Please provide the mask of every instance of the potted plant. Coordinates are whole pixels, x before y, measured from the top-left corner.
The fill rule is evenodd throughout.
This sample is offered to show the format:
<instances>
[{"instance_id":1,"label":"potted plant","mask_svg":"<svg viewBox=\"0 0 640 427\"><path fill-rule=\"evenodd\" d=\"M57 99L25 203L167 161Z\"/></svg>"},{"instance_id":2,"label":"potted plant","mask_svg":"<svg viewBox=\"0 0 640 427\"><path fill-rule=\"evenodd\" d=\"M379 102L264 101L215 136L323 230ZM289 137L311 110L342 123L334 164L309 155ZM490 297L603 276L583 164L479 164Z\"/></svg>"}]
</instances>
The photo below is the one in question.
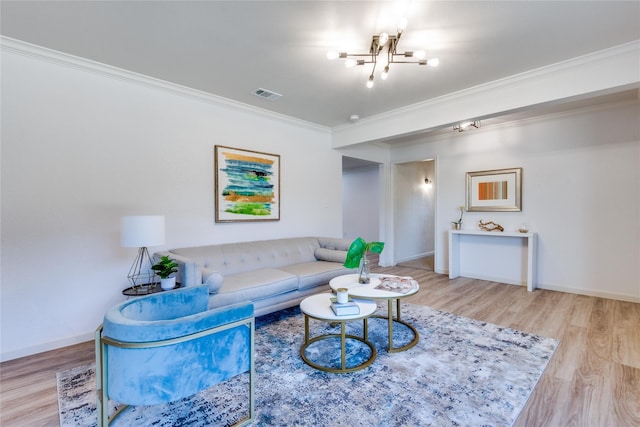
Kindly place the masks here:
<instances>
[{"instance_id":1,"label":"potted plant","mask_svg":"<svg viewBox=\"0 0 640 427\"><path fill-rule=\"evenodd\" d=\"M359 267L359 272L358 283L369 283L370 279L370 274L367 254L369 251L375 253L380 254L384 247L384 242L371 242L367 243L363 238L359 237L352 242L347 253L346 259L343 265L347 268L354 268Z\"/></svg>"},{"instance_id":2,"label":"potted plant","mask_svg":"<svg viewBox=\"0 0 640 427\"><path fill-rule=\"evenodd\" d=\"M172 274L177 272L178 264L172 259L167 256L162 256L160 260L151 267L161 279L161 288L164 290L170 290L175 288L176 284L176 278Z\"/></svg>"}]
</instances>

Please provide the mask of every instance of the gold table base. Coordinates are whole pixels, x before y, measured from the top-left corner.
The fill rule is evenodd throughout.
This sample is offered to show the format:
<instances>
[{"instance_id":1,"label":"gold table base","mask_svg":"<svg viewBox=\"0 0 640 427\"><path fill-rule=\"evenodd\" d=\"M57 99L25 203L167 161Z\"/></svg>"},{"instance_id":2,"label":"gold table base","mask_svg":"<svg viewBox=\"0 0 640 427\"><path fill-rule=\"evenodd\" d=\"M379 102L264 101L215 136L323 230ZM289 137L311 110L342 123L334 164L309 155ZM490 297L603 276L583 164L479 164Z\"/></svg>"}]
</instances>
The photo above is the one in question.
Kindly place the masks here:
<instances>
[{"instance_id":1,"label":"gold table base","mask_svg":"<svg viewBox=\"0 0 640 427\"><path fill-rule=\"evenodd\" d=\"M339 321L333 320L328 322L333 322L340 323L341 327L341 334L325 334L309 339L309 315L305 314L305 335L304 342L300 349L300 355L303 361L310 366L319 370L331 373L349 373L363 369L371 365L377 356L377 352L373 344L368 341L368 325L367 318L363 318L363 337L347 334L345 330L347 320L343 321ZM339 338L341 341L341 364L340 368L335 368L318 364L310 360L306 357L305 352L308 346L318 341L333 338ZM346 365L346 339L351 339L359 341L367 345L371 349L371 354L369 358L358 365L348 368Z\"/></svg>"},{"instance_id":2,"label":"gold table base","mask_svg":"<svg viewBox=\"0 0 640 427\"><path fill-rule=\"evenodd\" d=\"M393 312L393 299L388 299L388 316L375 315L370 317L386 319L388 320L388 352L391 353L404 351L416 345L419 341L419 334L415 327L408 323L401 320L400 299L395 299L397 315L394 319ZM414 336L413 340L404 346L396 347L393 346L393 326L394 322L399 323L407 327L412 331Z\"/></svg>"}]
</instances>

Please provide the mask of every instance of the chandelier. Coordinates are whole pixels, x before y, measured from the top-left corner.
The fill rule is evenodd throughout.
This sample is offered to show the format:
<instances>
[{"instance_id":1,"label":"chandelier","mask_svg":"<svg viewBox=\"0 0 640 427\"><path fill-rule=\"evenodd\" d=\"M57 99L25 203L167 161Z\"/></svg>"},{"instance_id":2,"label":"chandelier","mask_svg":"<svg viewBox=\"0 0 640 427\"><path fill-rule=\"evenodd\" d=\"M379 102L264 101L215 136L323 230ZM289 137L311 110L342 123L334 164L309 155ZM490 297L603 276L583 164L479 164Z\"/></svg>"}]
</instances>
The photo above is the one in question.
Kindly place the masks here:
<instances>
[{"instance_id":1,"label":"chandelier","mask_svg":"<svg viewBox=\"0 0 640 427\"><path fill-rule=\"evenodd\" d=\"M427 59L426 54L424 50L398 52L397 47L403 32L406 27L406 19L401 21L398 27L396 35L390 35L384 32L377 35L373 35L369 51L368 53L352 53L331 51L327 52L327 58L331 60L338 59L345 59L345 67L363 66L366 64L373 64L366 86L369 88L373 88L375 70L378 62L384 63L384 54L386 51L386 64L380 76L382 80L386 80L389 73L391 64L411 64L426 65L434 67L439 65L438 58Z\"/></svg>"}]
</instances>

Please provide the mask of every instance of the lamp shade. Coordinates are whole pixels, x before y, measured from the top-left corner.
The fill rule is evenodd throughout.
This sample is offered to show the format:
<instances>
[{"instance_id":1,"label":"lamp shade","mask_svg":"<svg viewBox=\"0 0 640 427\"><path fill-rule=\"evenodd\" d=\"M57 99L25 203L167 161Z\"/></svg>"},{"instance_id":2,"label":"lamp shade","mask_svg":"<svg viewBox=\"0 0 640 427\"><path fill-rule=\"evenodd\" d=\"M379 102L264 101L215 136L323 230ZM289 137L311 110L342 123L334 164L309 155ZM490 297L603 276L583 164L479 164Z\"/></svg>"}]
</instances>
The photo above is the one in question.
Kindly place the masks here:
<instances>
[{"instance_id":1,"label":"lamp shade","mask_svg":"<svg viewBox=\"0 0 640 427\"><path fill-rule=\"evenodd\" d=\"M126 216L121 218L121 247L142 247L159 246L165 243L165 216Z\"/></svg>"}]
</instances>

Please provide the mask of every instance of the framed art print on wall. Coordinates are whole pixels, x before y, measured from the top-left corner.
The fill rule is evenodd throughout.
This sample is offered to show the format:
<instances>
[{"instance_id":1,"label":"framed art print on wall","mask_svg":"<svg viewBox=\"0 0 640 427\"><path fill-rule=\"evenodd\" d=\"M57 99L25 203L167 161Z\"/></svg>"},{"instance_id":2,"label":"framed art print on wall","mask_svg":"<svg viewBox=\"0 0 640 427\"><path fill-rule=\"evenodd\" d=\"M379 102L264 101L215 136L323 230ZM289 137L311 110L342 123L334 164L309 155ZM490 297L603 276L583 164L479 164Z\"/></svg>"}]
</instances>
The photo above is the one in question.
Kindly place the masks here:
<instances>
[{"instance_id":1,"label":"framed art print on wall","mask_svg":"<svg viewBox=\"0 0 640 427\"><path fill-rule=\"evenodd\" d=\"M522 168L512 168L510 169L505 169L471 172L466 172L466 183L467 211L476 212L522 211Z\"/></svg>"},{"instance_id":2,"label":"framed art print on wall","mask_svg":"<svg viewBox=\"0 0 640 427\"><path fill-rule=\"evenodd\" d=\"M216 145L214 157L215 181L215 222L258 221L278 221L280 217L280 155L265 153Z\"/></svg>"}]
</instances>

